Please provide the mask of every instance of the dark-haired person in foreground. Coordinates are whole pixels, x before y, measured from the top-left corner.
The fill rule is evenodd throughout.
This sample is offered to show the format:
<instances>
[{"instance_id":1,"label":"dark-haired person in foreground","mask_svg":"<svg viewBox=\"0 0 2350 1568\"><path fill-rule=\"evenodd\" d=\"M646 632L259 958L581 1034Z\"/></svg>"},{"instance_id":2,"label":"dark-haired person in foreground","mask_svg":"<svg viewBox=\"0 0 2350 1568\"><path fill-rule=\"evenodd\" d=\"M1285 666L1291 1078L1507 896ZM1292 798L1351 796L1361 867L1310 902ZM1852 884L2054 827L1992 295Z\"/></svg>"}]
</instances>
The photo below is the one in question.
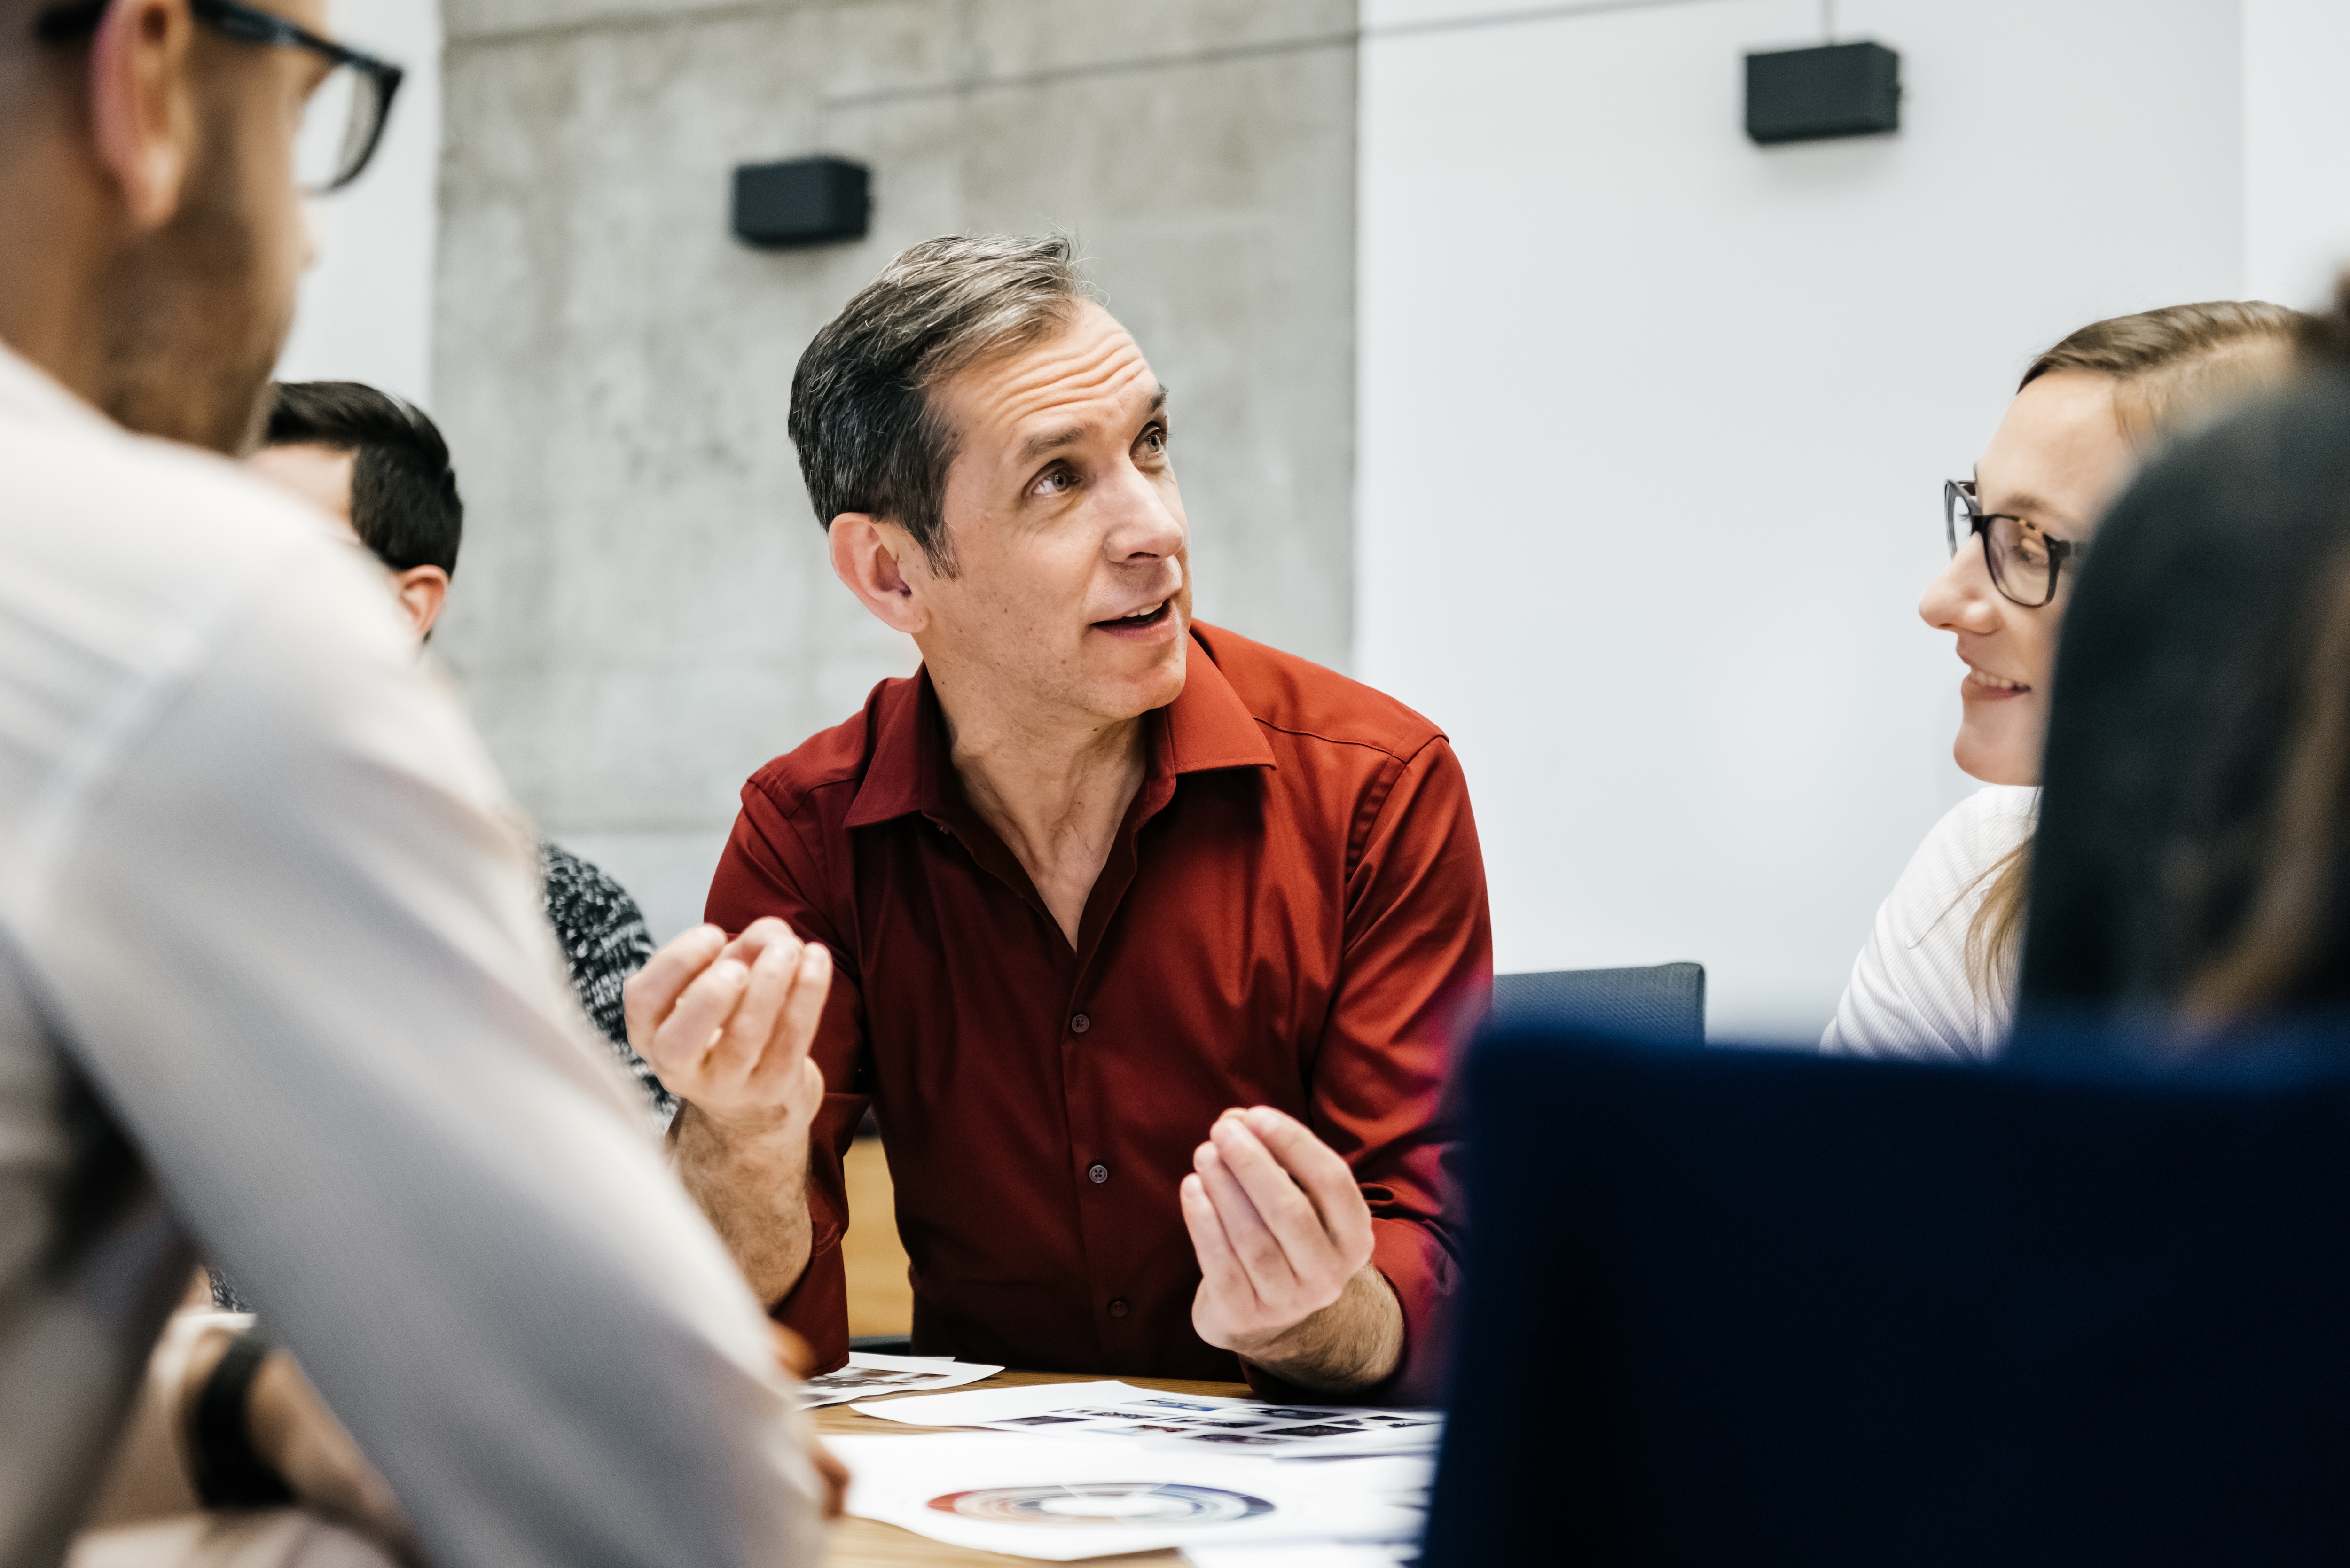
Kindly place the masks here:
<instances>
[{"instance_id":1,"label":"dark-haired person in foreground","mask_svg":"<svg viewBox=\"0 0 2350 1568\"><path fill-rule=\"evenodd\" d=\"M463 542L463 506L444 437L421 410L369 386L346 380L278 384L259 450L248 461L254 471L315 504L351 530L390 573L396 595L418 638L428 641L447 600ZM580 1004L638 1079L657 1115L666 1121L677 1103L628 1044L622 1005L622 984L654 950L650 931L633 898L603 870L550 841L540 842L546 905Z\"/></svg>"},{"instance_id":2,"label":"dark-haired person in foreground","mask_svg":"<svg viewBox=\"0 0 2350 1568\"><path fill-rule=\"evenodd\" d=\"M191 1274L196 1239L270 1305L274 1324L390 1485L435 1568L809 1563L817 1552L818 1490L767 1324L723 1245L671 1177L634 1096L566 993L539 906L536 849L460 710L420 663L376 570L316 515L230 462L256 431L310 244L296 181L328 189L358 167L299 168L296 147L366 155L394 74L327 40L324 0L0 1L0 1563L56 1563L86 1515L165 1316ZM354 1563L376 1555L356 1538L284 1511L191 1518L188 1537L88 1542L105 1563ZM801 1028L785 992L719 975L682 1000L673 1029L769 1044ZM308 104L355 111L296 138Z\"/></svg>"},{"instance_id":3,"label":"dark-haired person in foreground","mask_svg":"<svg viewBox=\"0 0 2350 1568\"><path fill-rule=\"evenodd\" d=\"M811 1068L789 1052L679 1058L639 1044L684 1106L674 1127L677 1165L778 1317L814 1342L819 1365L846 1354L841 1155L868 1102L879 1114L915 1290L914 1347L1036 1368L1230 1379L1378 1400L1432 1397L1456 1244L1443 1207L1437 1111L1449 1023L1491 986L1486 888L1462 771L1436 726L1387 697L1307 662L1192 619L1187 522L1172 464L1169 398L1128 333L1087 294L1063 241L942 239L911 247L816 337L795 374L790 428L837 576L874 615L918 642L922 670L875 688L862 712L756 773L708 899L712 923L833 972ZM693 972L681 945L629 982L632 1027L659 1022L669 992Z\"/></svg>"},{"instance_id":4,"label":"dark-haired person in foreground","mask_svg":"<svg viewBox=\"0 0 2350 1568\"><path fill-rule=\"evenodd\" d=\"M2031 1054L2049 1030L2086 1016L2113 1018L2187 1052L2223 1046L2230 1028L2301 1013L2327 1013L2335 1053L2350 996L2350 323L2341 313L2321 327L2318 362L2302 387L2185 443L2147 470L2109 514L2068 617L2049 730L2039 842L2022 961L2016 1055Z\"/></svg>"}]
</instances>

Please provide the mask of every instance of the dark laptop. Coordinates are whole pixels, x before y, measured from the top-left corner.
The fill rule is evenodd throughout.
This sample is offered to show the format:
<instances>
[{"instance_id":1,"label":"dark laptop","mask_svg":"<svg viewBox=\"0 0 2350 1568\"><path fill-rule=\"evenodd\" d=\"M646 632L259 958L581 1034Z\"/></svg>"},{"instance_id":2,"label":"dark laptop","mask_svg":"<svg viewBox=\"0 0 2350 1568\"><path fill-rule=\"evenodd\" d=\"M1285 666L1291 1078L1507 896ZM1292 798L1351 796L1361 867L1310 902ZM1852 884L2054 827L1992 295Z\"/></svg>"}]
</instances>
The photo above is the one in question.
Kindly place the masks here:
<instances>
[{"instance_id":1,"label":"dark laptop","mask_svg":"<svg viewBox=\"0 0 2350 1568\"><path fill-rule=\"evenodd\" d=\"M1942 1068L1608 1040L1557 1023L1507 1020L1492 1026L1469 1058L1468 1248L1451 1405L1424 1562L1438 1568L1508 1563L1904 1565L2130 1564L2275 1565L2350 1562L2350 1078L2310 1066L2168 1075L2119 1066L2077 1040L2038 1070Z\"/></svg>"}]
</instances>

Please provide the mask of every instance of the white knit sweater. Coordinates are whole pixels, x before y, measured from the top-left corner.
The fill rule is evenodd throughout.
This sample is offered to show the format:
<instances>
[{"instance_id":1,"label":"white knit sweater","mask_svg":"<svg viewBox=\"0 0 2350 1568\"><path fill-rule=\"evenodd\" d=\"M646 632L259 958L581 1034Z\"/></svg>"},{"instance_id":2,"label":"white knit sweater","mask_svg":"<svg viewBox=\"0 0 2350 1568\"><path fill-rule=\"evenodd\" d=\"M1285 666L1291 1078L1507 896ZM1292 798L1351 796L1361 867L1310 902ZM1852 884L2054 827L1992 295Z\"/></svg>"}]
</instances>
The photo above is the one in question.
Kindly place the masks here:
<instances>
[{"instance_id":1,"label":"white knit sweater","mask_svg":"<svg viewBox=\"0 0 2350 1568\"><path fill-rule=\"evenodd\" d=\"M1988 873L2033 831L2040 793L2035 787L1988 785L1954 808L1929 834L1879 910L1869 940L1859 954L1835 1018L1821 1038L1823 1053L1942 1061L1988 1061L2002 1045L2012 1010L2012 976L1998 976L1990 995L1979 994L1966 961L1967 932L1988 888Z\"/></svg>"}]
</instances>

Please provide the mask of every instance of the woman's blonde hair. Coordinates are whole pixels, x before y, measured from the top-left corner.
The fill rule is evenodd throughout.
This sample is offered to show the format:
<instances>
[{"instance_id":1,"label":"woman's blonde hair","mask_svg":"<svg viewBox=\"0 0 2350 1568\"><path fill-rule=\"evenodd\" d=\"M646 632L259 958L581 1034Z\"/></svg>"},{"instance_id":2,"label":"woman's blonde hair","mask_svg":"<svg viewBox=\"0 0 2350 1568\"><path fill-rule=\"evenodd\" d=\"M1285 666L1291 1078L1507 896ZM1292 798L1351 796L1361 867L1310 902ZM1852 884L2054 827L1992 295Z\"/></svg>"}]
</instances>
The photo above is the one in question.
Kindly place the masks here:
<instances>
[{"instance_id":1,"label":"woman's blonde hair","mask_svg":"<svg viewBox=\"0 0 2350 1568\"><path fill-rule=\"evenodd\" d=\"M2208 421L2241 397L2278 385L2291 377L2315 324L2306 314L2264 302L2218 301L2172 306L2095 322L2071 334L2033 359L2019 382L2018 393L2045 374L2076 370L2114 379L2113 405L2119 431L2142 458L2181 431ZM1985 893L1969 925L1965 958L1978 995L1990 996L2014 970L2024 925L2033 841L2028 837L1978 878Z\"/></svg>"}]
</instances>

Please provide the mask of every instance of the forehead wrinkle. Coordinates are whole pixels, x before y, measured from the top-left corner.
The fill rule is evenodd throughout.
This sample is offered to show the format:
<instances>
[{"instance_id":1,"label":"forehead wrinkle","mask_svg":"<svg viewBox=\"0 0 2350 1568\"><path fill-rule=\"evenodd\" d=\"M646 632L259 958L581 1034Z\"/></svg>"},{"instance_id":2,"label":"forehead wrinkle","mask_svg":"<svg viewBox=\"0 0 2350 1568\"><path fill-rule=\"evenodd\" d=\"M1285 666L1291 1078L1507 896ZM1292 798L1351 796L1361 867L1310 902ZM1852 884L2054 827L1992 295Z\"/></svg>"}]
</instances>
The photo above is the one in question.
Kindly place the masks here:
<instances>
[{"instance_id":1,"label":"forehead wrinkle","mask_svg":"<svg viewBox=\"0 0 2350 1568\"><path fill-rule=\"evenodd\" d=\"M1139 346L1116 320L1096 307L1094 315L1079 317L1066 331L999 369L1000 383L994 389L998 398L1009 403L1041 389L1066 383L1075 395L1087 395L1141 369L1146 369ZM1119 363L1130 356L1132 366ZM1077 340L1090 334L1090 342Z\"/></svg>"},{"instance_id":2,"label":"forehead wrinkle","mask_svg":"<svg viewBox=\"0 0 2350 1568\"><path fill-rule=\"evenodd\" d=\"M1077 314L1066 329L1042 344L1006 358L976 366L951 378L934 392L957 449L982 430L991 428L1004 432L998 462L1024 463L1042 435L1058 435L1064 428L1080 439L1098 421L1098 410L1078 406L1116 400L1135 379L1147 376L1157 386L1138 344L1114 318L1095 305ZM1051 429L1020 441L1022 428L1039 423L1057 412L1065 416Z\"/></svg>"},{"instance_id":3,"label":"forehead wrinkle","mask_svg":"<svg viewBox=\"0 0 2350 1568\"><path fill-rule=\"evenodd\" d=\"M1080 420L1031 434L1019 445L1017 460L1024 462L1051 451L1080 443L1095 428L1091 421ZM1168 390L1162 384L1157 384L1143 411L1146 416L1154 416L1162 410L1168 400Z\"/></svg>"},{"instance_id":4,"label":"forehead wrinkle","mask_svg":"<svg viewBox=\"0 0 2350 1568\"><path fill-rule=\"evenodd\" d=\"M1046 364L1003 389L999 404L1014 421L1051 410L1075 403L1116 397L1127 384L1149 374L1149 367L1130 343L1111 346L1130 353L1130 359L1119 364L1118 353L1100 356L1075 371Z\"/></svg>"},{"instance_id":5,"label":"forehead wrinkle","mask_svg":"<svg viewBox=\"0 0 2350 1568\"><path fill-rule=\"evenodd\" d=\"M1029 435L1015 450L1015 461L1026 461L1046 451L1076 443L1092 434L1101 421L1094 410L1082 406L1117 401L1136 380L1146 378L1156 387L1148 367L1137 352L1130 362L1071 386L1062 376L1032 378L1017 391L1008 391L985 419L1015 431L1024 425L1065 412L1076 415ZM1162 388L1149 407L1154 411L1164 396Z\"/></svg>"}]
</instances>

